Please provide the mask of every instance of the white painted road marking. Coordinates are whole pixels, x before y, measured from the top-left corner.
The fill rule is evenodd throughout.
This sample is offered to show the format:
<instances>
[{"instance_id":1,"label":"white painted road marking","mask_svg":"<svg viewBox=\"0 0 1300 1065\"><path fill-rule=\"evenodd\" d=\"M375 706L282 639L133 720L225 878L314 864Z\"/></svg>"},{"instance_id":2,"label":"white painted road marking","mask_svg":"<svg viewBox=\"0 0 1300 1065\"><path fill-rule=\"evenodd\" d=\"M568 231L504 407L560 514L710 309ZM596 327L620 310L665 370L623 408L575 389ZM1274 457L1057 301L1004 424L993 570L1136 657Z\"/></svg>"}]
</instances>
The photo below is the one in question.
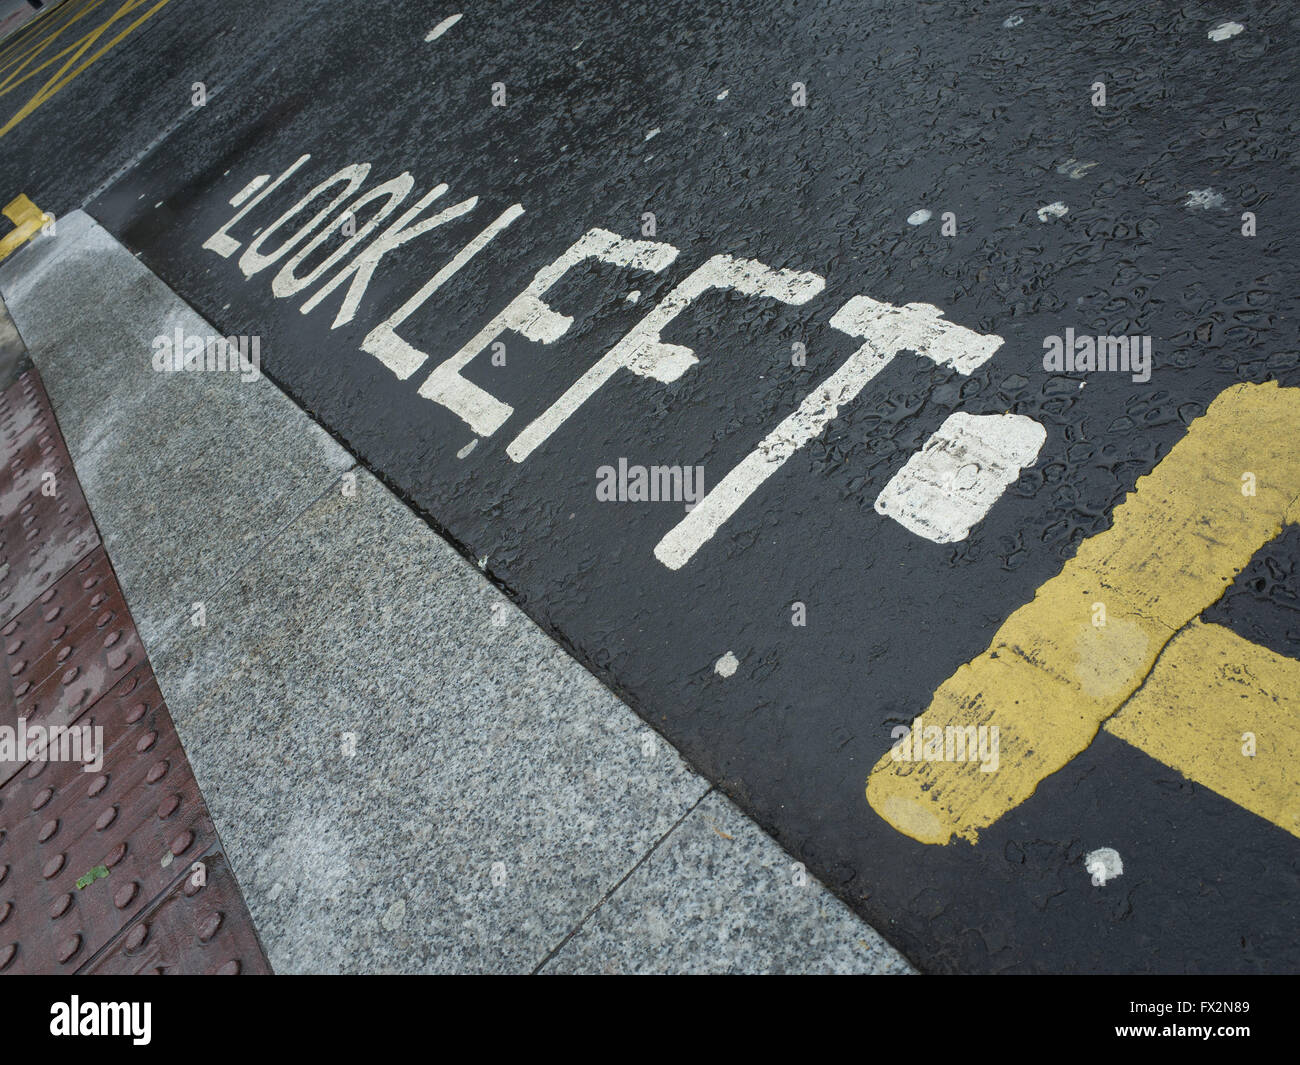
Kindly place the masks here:
<instances>
[{"instance_id":1,"label":"white painted road marking","mask_svg":"<svg viewBox=\"0 0 1300 1065\"><path fill-rule=\"evenodd\" d=\"M521 204L514 204L501 214L462 249L391 316L371 330L362 343L363 350L379 359L400 379L408 378L426 361L427 355L398 336L395 330L435 292L504 229L525 212ZM412 230L412 235L418 230L442 223L445 215L478 202L475 197L443 212Z\"/></svg>"},{"instance_id":2,"label":"white painted road marking","mask_svg":"<svg viewBox=\"0 0 1300 1065\"><path fill-rule=\"evenodd\" d=\"M375 270L383 256L428 231L449 222L474 209L479 199L474 196L444 209L430 218L413 225L413 220L431 203L449 190L447 184L441 183L433 188L404 213L348 265L304 303L300 309L303 314L309 313L334 290L349 278L353 278L331 327L336 329L354 317ZM389 320L393 327L406 319L404 314L398 321ZM431 293L421 290L425 297ZM482 246L475 244L475 252ZM467 260L460 260L460 267Z\"/></svg>"},{"instance_id":3,"label":"white painted road marking","mask_svg":"<svg viewBox=\"0 0 1300 1065\"><path fill-rule=\"evenodd\" d=\"M460 21L463 16L460 12L445 19L428 32L424 39L426 43L431 42L442 36L448 30Z\"/></svg>"},{"instance_id":4,"label":"white painted road marking","mask_svg":"<svg viewBox=\"0 0 1300 1065\"><path fill-rule=\"evenodd\" d=\"M917 302L898 307L855 295L831 318L830 325L866 342L658 542L654 554L668 568L679 569L793 453L816 437L900 351L911 351L967 375L993 355L1003 340L943 321L939 308ZM381 257L410 240L474 209L479 199L473 196L417 224L414 219L449 187L439 183L375 238L371 233L407 198L415 182L405 172L340 207L362 187L372 167L364 163L346 166L317 184L268 225L257 229L237 265L249 277L295 252L270 283L275 297L285 297L314 286L360 242L370 243L304 301L304 315L351 278L332 329L353 319ZM521 463L621 369L670 384L699 361L692 347L662 341L662 332L695 301L711 290L728 290L798 306L821 294L826 280L814 272L772 268L758 261L721 254L712 256L680 282L623 337L506 447L510 460ZM566 334L574 319L551 308L542 297L573 267L592 258L628 269L660 272L677 259L678 249L665 243L626 239L603 229L591 229L554 261L536 272L530 284L463 346L429 373L417 393L446 407L482 438L494 434L513 413L513 408L460 375L466 366L508 330L545 345ZM947 470L935 465L938 455L924 454L881 492L877 508L921 534L941 541L965 536L1001 493L1027 443L977 434L961 444L978 452L982 459ZM398 336L395 330L525 210L515 203L487 225L394 313L371 329L360 346L404 381L423 366L430 356ZM306 153L268 185L264 174L246 185L231 204L250 198L202 247L228 258L243 245L227 234L254 207L312 157ZM304 277L295 273L349 220L355 225L358 209L382 197L383 205L339 248ZM345 187L323 208L293 230L295 219L340 184ZM997 418L948 421L943 429L994 424ZM260 249L278 234L280 246L266 254ZM949 451L957 445L951 440L941 450L932 437L931 450ZM941 484L947 496L941 507L935 494ZM1040 217L1065 206L1058 204L1039 210Z\"/></svg>"},{"instance_id":5,"label":"white painted road marking","mask_svg":"<svg viewBox=\"0 0 1300 1065\"><path fill-rule=\"evenodd\" d=\"M374 229L396 209L409 193L414 184L414 179L408 171L375 187L351 203L283 265L272 281L272 293L278 298L283 298L309 287L341 261L357 244L365 240ZM341 230L349 219L353 222L354 233L304 277L296 277L295 270L305 261L337 230ZM386 202L359 229L355 228L355 221L361 207L382 197ZM332 284L336 284L350 271L344 271Z\"/></svg>"},{"instance_id":6,"label":"white painted road marking","mask_svg":"<svg viewBox=\"0 0 1300 1065\"><path fill-rule=\"evenodd\" d=\"M1200 190L1188 190L1188 199L1184 202L1183 206L1191 208L1198 208L1206 210L1213 208L1221 208L1224 203L1223 196L1212 188L1208 187Z\"/></svg>"},{"instance_id":7,"label":"white painted road marking","mask_svg":"<svg viewBox=\"0 0 1300 1065\"><path fill-rule=\"evenodd\" d=\"M531 283L454 355L436 367L420 387L419 394L448 408L482 436L491 436L508 418L514 409L459 375L462 369L506 330L516 332L535 342L552 344L568 330L574 318L554 311L542 298L569 270L588 258L625 268L658 272L676 260L678 249L663 243L625 239L607 230L595 228L588 231L552 263L538 271Z\"/></svg>"},{"instance_id":8,"label":"white painted road marking","mask_svg":"<svg viewBox=\"0 0 1300 1065\"><path fill-rule=\"evenodd\" d=\"M653 553L668 569L679 570L789 457L819 435L837 417L841 406L854 400L867 384L900 352L908 349L967 375L993 355L1002 344L1001 336L981 334L942 320L942 311L930 304L913 303L900 307L856 295L829 319L832 327L866 341L816 390L708 493L698 505L658 543Z\"/></svg>"},{"instance_id":9,"label":"white painted road marking","mask_svg":"<svg viewBox=\"0 0 1300 1065\"><path fill-rule=\"evenodd\" d=\"M228 230L242 220L244 216L256 206L311 158L310 154L305 154L300 157L277 178L244 204L241 209L201 246L205 249L227 258L241 247L241 242L228 236ZM250 182L245 191L254 183Z\"/></svg>"},{"instance_id":10,"label":"white painted road marking","mask_svg":"<svg viewBox=\"0 0 1300 1065\"><path fill-rule=\"evenodd\" d=\"M346 166L318 183L260 233L245 250L238 261L239 267L246 277L250 277L278 261L304 240L346 200L360 189L371 169L370 162ZM327 205L321 208L306 225L299 227L292 237L285 238L277 249L264 254L261 250L268 240L326 191L340 184L344 186Z\"/></svg>"},{"instance_id":11,"label":"white painted road marking","mask_svg":"<svg viewBox=\"0 0 1300 1065\"><path fill-rule=\"evenodd\" d=\"M242 189L233 197L229 201L230 205L238 207L263 186L269 179L269 175L263 174L254 178Z\"/></svg>"},{"instance_id":12,"label":"white painted road marking","mask_svg":"<svg viewBox=\"0 0 1300 1065\"><path fill-rule=\"evenodd\" d=\"M715 254L678 285L629 332L560 397L552 406L524 429L507 448L507 455L516 462L522 462L621 368L669 384L699 360L690 347L662 342L660 333L693 302L711 289L732 289L749 296L774 298L786 304L800 305L818 295L826 281L814 273L771 268L755 260Z\"/></svg>"},{"instance_id":13,"label":"white painted road marking","mask_svg":"<svg viewBox=\"0 0 1300 1065\"><path fill-rule=\"evenodd\" d=\"M1036 420L1020 415L975 415L959 412L952 414L884 488L875 502L876 511L895 520L908 530L937 543L951 543L965 539L1024 468L1034 462L1046 438L1046 431Z\"/></svg>"}]
</instances>

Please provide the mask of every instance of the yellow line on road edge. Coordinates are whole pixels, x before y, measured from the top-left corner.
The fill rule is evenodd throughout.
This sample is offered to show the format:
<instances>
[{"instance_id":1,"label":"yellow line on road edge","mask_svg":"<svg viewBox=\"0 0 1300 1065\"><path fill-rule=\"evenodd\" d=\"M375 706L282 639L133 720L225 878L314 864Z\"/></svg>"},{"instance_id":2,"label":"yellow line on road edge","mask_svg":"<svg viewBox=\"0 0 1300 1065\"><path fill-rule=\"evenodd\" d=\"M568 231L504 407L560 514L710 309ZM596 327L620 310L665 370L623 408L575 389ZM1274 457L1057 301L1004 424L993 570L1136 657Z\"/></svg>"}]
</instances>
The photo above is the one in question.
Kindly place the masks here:
<instances>
[{"instance_id":1,"label":"yellow line on road edge","mask_svg":"<svg viewBox=\"0 0 1300 1065\"><path fill-rule=\"evenodd\" d=\"M0 239L0 262L4 261L10 254L29 240L46 226L54 221L53 216L41 210L24 194L20 194L3 208L2 213L15 225L14 229Z\"/></svg>"},{"instance_id":2,"label":"yellow line on road edge","mask_svg":"<svg viewBox=\"0 0 1300 1065\"><path fill-rule=\"evenodd\" d=\"M1171 637L1217 599L1258 549L1277 536L1285 522L1297 520L1296 501L1300 488L1300 389L1282 389L1274 383L1236 385L1222 392L1157 466L1113 512L1113 527L1084 541L1075 557L1001 626L985 653L958 669L936 692L922 716L927 727L997 726L1001 754L996 772L984 772L982 761L900 761L887 751L869 776L866 794L871 807L898 830L922 842L943 844L955 836L975 842L979 831L1028 798L1043 779L1064 766L1089 745L1100 727L1136 690ZM1188 748L1185 764L1199 765Z\"/></svg>"}]
</instances>

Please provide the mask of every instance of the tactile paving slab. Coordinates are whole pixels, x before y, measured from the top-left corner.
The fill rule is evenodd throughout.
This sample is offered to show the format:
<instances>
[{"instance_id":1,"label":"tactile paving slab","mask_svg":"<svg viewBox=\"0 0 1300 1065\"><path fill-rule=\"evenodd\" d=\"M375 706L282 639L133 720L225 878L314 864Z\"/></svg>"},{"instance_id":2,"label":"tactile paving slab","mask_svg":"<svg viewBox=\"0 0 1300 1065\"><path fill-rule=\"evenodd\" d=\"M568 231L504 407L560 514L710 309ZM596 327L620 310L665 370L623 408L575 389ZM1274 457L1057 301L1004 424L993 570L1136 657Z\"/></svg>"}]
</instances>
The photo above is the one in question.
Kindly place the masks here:
<instances>
[{"instance_id":1,"label":"tactile paving slab","mask_svg":"<svg viewBox=\"0 0 1300 1065\"><path fill-rule=\"evenodd\" d=\"M31 368L0 393L0 645L5 673L0 675L0 973L145 972L267 973L271 971L164 702L110 561L103 548L39 377Z\"/></svg>"},{"instance_id":2,"label":"tactile paving slab","mask_svg":"<svg viewBox=\"0 0 1300 1065\"><path fill-rule=\"evenodd\" d=\"M216 975L263 975L271 972L257 940L244 901L223 854L215 850L198 858L197 864L171 892L134 920L104 953L81 970L93 974L150 974L196 973Z\"/></svg>"},{"instance_id":3,"label":"tactile paving slab","mask_svg":"<svg viewBox=\"0 0 1300 1065\"><path fill-rule=\"evenodd\" d=\"M0 394L0 434L5 460L0 482L0 623L5 623L100 542L47 396L34 370L28 370Z\"/></svg>"},{"instance_id":4,"label":"tactile paving slab","mask_svg":"<svg viewBox=\"0 0 1300 1065\"><path fill-rule=\"evenodd\" d=\"M28 725L71 724L144 659L144 650L103 548L96 548L0 629L15 706L13 720L2 720L8 709L0 705L0 724L16 724L16 718L25 718ZM23 758L20 751L15 759L7 759L0 750L0 785L20 768Z\"/></svg>"},{"instance_id":5,"label":"tactile paving slab","mask_svg":"<svg viewBox=\"0 0 1300 1065\"><path fill-rule=\"evenodd\" d=\"M74 971L120 932L126 922L184 875L189 860L216 844L215 831L153 676L141 666L76 721L79 728L102 729L103 765L95 772L74 761L34 760L0 791L0 898L12 909L0 931L0 970L22 972ZM77 883L98 867L107 874L80 888Z\"/></svg>"}]
</instances>

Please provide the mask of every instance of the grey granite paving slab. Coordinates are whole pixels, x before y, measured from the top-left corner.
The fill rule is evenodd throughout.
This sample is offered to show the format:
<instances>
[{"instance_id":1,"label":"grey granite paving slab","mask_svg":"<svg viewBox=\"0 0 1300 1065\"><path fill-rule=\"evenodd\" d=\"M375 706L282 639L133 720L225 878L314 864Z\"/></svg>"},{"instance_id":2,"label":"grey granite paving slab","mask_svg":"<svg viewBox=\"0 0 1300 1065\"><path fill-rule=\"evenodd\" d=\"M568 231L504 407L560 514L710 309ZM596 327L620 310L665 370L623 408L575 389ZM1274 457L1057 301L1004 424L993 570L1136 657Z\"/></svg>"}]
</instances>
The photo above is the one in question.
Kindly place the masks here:
<instances>
[{"instance_id":1,"label":"grey granite paving slab","mask_svg":"<svg viewBox=\"0 0 1300 1065\"><path fill-rule=\"evenodd\" d=\"M276 971L531 971L708 788L662 740L644 754L645 725L369 474L360 472L352 498L340 487L323 498L206 603L206 626L178 625L154 653L154 666Z\"/></svg>"},{"instance_id":2,"label":"grey granite paving slab","mask_svg":"<svg viewBox=\"0 0 1300 1065\"><path fill-rule=\"evenodd\" d=\"M717 791L710 793L544 966L542 973L849 973L904 974L914 970L896 951L813 878L727 798Z\"/></svg>"},{"instance_id":3,"label":"grey granite paving slab","mask_svg":"<svg viewBox=\"0 0 1300 1065\"><path fill-rule=\"evenodd\" d=\"M57 235L20 252L0 272L0 289L47 387L79 477L146 645L172 621L188 617L194 603L245 563L279 529L311 503L352 460L344 450L264 377L248 380L233 372L158 372L153 365L155 337L216 336L216 332L87 215L77 211L59 220Z\"/></svg>"}]
</instances>

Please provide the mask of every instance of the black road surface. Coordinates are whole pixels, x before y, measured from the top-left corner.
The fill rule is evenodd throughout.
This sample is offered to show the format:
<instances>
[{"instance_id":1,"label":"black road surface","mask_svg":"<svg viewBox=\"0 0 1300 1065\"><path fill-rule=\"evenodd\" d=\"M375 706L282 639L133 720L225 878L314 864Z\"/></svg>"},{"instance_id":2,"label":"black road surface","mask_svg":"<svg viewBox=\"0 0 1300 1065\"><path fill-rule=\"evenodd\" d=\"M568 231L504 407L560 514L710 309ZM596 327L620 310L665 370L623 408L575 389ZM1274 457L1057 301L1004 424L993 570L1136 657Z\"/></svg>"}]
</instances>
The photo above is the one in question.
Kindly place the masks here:
<instances>
[{"instance_id":1,"label":"black road surface","mask_svg":"<svg viewBox=\"0 0 1300 1065\"><path fill-rule=\"evenodd\" d=\"M258 3L169 0L133 32L0 137L0 192L23 193L57 215L83 206L226 335L260 336L264 371L497 581L530 614L913 961L928 971L1295 971L1300 839L1106 732L972 842L922 845L881 819L863 794L870 770L939 687L1076 552L1224 389L1241 381L1300 385L1296 308L1300 235L1300 11L1287 3L1212 3L742 2ZM659 561L655 547L687 514L684 502L601 501L602 466L700 466L711 490L863 344L830 320L851 298L938 307L947 322L1003 342L969 373L906 349L771 474L679 569ZM939 543L876 511L876 496L955 412L1020 415L1042 425L1046 442L964 539ZM697 268L719 254L825 280L785 295L708 288L664 324L659 339L695 354L671 381L618 368L521 461L506 449ZM1291 658L1300 657L1300 537L1294 528L1258 555L1206 617ZM1151 378L1044 370L1044 337L1076 333L1152 337ZM592 228L677 250L659 270L587 259L559 275L532 310L486 330L535 278ZM336 325L350 278L303 314L303 305L377 235L443 182L411 226L476 197L472 207L383 254L349 320ZM384 194L357 208L358 241L307 285L290 292L348 238L340 226L286 274L283 265L359 196L409 173L411 192L370 231ZM460 376L490 396L477 425L419 391L431 371L478 337ZM403 378L366 349L368 336L450 263L458 268L393 327L418 367ZM1125 873L1101 888L1092 883L1083 856L1104 845L1120 852ZM369 167L347 197L346 173L271 233L273 222L346 167ZM227 230L239 192L266 175L241 206L310 156ZM246 278L249 250L270 254L302 233L281 257ZM27 100L17 89L0 96L6 122ZM497 220L500 230L470 257L456 257ZM226 256L206 246L220 231L239 247ZM1211 39L1231 18L1242 32Z\"/></svg>"}]
</instances>

